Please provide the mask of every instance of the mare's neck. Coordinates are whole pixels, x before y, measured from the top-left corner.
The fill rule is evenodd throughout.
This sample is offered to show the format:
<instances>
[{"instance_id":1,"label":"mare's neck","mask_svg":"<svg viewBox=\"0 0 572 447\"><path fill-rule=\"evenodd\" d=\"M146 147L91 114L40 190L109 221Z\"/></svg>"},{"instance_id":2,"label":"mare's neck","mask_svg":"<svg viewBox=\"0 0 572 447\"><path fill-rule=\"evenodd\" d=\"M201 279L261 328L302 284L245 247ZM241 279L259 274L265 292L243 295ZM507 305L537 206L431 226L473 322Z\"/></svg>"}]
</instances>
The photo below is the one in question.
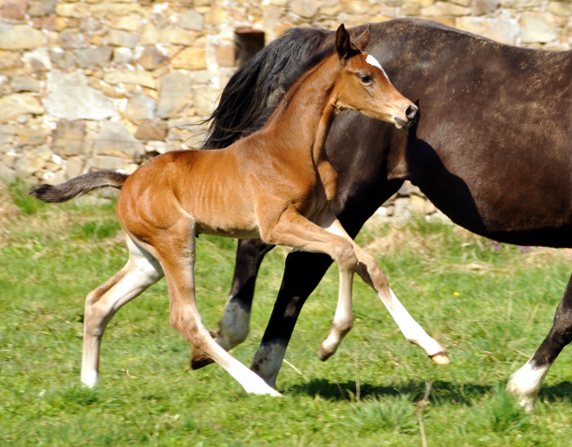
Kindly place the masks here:
<instances>
[{"instance_id":1,"label":"mare's neck","mask_svg":"<svg viewBox=\"0 0 572 447\"><path fill-rule=\"evenodd\" d=\"M325 155L324 147L325 141L335 109L334 86L340 72L336 55L330 57L308 72L290 88L269 121L268 130L278 137L277 140L288 146L288 150L299 149L310 154L315 162L322 160Z\"/></svg>"}]
</instances>

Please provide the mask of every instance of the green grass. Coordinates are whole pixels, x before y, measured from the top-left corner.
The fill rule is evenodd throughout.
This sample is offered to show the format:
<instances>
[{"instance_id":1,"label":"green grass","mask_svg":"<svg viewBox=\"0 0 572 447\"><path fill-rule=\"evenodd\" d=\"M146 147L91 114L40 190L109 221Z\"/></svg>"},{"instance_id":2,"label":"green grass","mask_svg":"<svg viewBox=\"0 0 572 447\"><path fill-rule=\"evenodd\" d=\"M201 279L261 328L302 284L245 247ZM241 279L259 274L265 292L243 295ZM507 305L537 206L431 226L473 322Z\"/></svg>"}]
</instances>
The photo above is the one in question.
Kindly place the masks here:
<instances>
[{"instance_id":1,"label":"green grass","mask_svg":"<svg viewBox=\"0 0 572 447\"><path fill-rule=\"evenodd\" d=\"M25 200L26 185L15 185L0 197L14 204L9 215L0 221L0 446L421 446L418 405L430 380L433 384L429 404L424 408L423 418L428 446L569 446L572 433L572 373L569 349L565 349L547 377L534 415L525 415L503 390L509 375L525 363L547 333L570 272L570 252L496 245L451 226L416 222L402 228L368 226L358 241L376 256L400 299L426 330L448 348L452 363L445 367L432 364L417 347L407 344L373 292L356 279L354 295L356 323L336 355L324 364L315 356L320 342L328 333L335 308L338 272L333 267L305 307L285 358L301 372L285 364L276 382L283 398L248 396L233 379L215 364L196 372L186 372L189 360L189 344L169 326L167 289L164 279L116 314L106 330L101 357L101 381L93 391L79 387L84 296L121 268L127 259L121 233L114 216L113 203L87 197L64 205L35 205ZM232 276L236 242L201 236L198 241L197 294L203 320L213 330L223 311ZM272 251L261 265L249 339L232 353L248 365L260 341L280 282L286 249Z\"/></svg>"}]
</instances>

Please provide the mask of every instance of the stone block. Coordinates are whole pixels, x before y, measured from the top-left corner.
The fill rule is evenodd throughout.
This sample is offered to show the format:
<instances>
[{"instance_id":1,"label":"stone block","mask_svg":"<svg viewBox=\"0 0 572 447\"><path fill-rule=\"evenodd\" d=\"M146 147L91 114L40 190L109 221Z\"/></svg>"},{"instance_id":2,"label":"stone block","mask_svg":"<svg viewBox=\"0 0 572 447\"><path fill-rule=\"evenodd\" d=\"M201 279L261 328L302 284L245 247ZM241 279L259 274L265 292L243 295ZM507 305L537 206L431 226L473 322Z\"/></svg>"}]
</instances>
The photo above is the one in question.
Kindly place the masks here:
<instances>
[{"instance_id":1,"label":"stone block","mask_svg":"<svg viewBox=\"0 0 572 447\"><path fill-rule=\"evenodd\" d=\"M36 150L26 150L18 159L15 164L15 170L18 176L25 178L29 177L41 169L46 165L47 161L51 159L52 155L51 150L43 145Z\"/></svg>"},{"instance_id":2,"label":"stone block","mask_svg":"<svg viewBox=\"0 0 572 447\"><path fill-rule=\"evenodd\" d=\"M138 61L141 66L147 70L155 70L155 69L169 61L169 58L154 46L150 47L146 47L143 51Z\"/></svg>"},{"instance_id":3,"label":"stone block","mask_svg":"<svg viewBox=\"0 0 572 447\"><path fill-rule=\"evenodd\" d=\"M132 122L137 124L146 121L152 120L154 117L154 113L157 106L156 101L140 92L134 92L128 101L123 112L124 116Z\"/></svg>"},{"instance_id":4,"label":"stone block","mask_svg":"<svg viewBox=\"0 0 572 447\"><path fill-rule=\"evenodd\" d=\"M222 67L234 67L236 62L235 57L236 49L236 45L232 43L227 43L229 44L224 44L216 48L216 57L218 65Z\"/></svg>"},{"instance_id":5,"label":"stone block","mask_svg":"<svg viewBox=\"0 0 572 447\"><path fill-rule=\"evenodd\" d=\"M568 17L572 16L572 3L568 1L564 2L560 1L551 1L547 7L547 11L555 15L563 17Z\"/></svg>"},{"instance_id":6,"label":"stone block","mask_svg":"<svg viewBox=\"0 0 572 447\"><path fill-rule=\"evenodd\" d=\"M0 10L0 16L9 19L23 20L26 16L26 12L28 5L27 0L4 0L2 6Z\"/></svg>"},{"instance_id":7,"label":"stone block","mask_svg":"<svg viewBox=\"0 0 572 447\"><path fill-rule=\"evenodd\" d=\"M66 70L75 64L75 59L72 53L67 51L64 51L60 49L49 50L50 60L61 69Z\"/></svg>"},{"instance_id":8,"label":"stone block","mask_svg":"<svg viewBox=\"0 0 572 447\"><path fill-rule=\"evenodd\" d=\"M132 64L134 59L134 50L127 48L121 47L117 47L113 49L113 63L123 66Z\"/></svg>"},{"instance_id":9,"label":"stone block","mask_svg":"<svg viewBox=\"0 0 572 447\"><path fill-rule=\"evenodd\" d=\"M40 31L28 25L11 25L0 23L0 50L15 50L34 49L43 46L45 42L44 34Z\"/></svg>"},{"instance_id":10,"label":"stone block","mask_svg":"<svg viewBox=\"0 0 572 447\"><path fill-rule=\"evenodd\" d=\"M538 12L526 12L521 15L521 19L520 23L521 27L521 39L523 43L544 43L554 41L558 36L558 31L554 19L550 14Z\"/></svg>"},{"instance_id":11,"label":"stone block","mask_svg":"<svg viewBox=\"0 0 572 447\"><path fill-rule=\"evenodd\" d=\"M97 170L120 170L125 168L128 164L128 159L122 157L102 155L96 155L88 160L88 165L93 168Z\"/></svg>"},{"instance_id":12,"label":"stone block","mask_svg":"<svg viewBox=\"0 0 572 447\"><path fill-rule=\"evenodd\" d=\"M29 7L27 13L32 17L42 17L50 15L55 12L55 7L57 3L57 0L42 0L38 1L33 1L29 2Z\"/></svg>"},{"instance_id":13,"label":"stone block","mask_svg":"<svg viewBox=\"0 0 572 447\"><path fill-rule=\"evenodd\" d=\"M99 19L106 18L111 20L118 16L135 15L140 15L142 12L142 5L136 1L132 3L103 3L90 5L91 14L94 18Z\"/></svg>"},{"instance_id":14,"label":"stone block","mask_svg":"<svg viewBox=\"0 0 572 447\"><path fill-rule=\"evenodd\" d=\"M49 133L51 133L51 129L48 129L40 127L33 127L26 126L19 128L17 134L19 138L19 145L32 146L38 146L43 144L46 142L46 138Z\"/></svg>"},{"instance_id":15,"label":"stone block","mask_svg":"<svg viewBox=\"0 0 572 447\"><path fill-rule=\"evenodd\" d=\"M64 29L60 34L60 44L63 49L78 49L85 48L88 42L83 34L79 30L75 29Z\"/></svg>"},{"instance_id":16,"label":"stone block","mask_svg":"<svg viewBox=\"0 0 572 447\"><path fill-rule=\"evenodd\" d=\"M85 143L86 128L85 123L78 121L72 121L64 119L60 119L57 123L54 133L54 137L53 144L55 153L62 156L73 156L87 153Z\"/></svg>"},{"instance_id":17,"label":"stone block","mask_svg":"<svg viewBox=\"0 0 572 447\"><path fill-rule=\"evenodd\" d=\"M154 89L156 88L156 83L151 73L142 71L126 70L115 70L111 71L105 72L103 79L106 83L114 85L121 84L131 84L143 86Z\"/></svg>"},{"instance_id":18,"label":"stone block","mask_svg":"<svg viewBox=\"0 0 572 447\"><path fill-rule=\"evenodd\" d=\"M484 34L484 36L493 40L506 44L515 45L520 29L517 19L505 18L491 18L487 20L487 25Z\"/></svg>"},{"instance_id":19,"label":"stone block","mask_svg":"<svg viewBox=\"0 0 572 447\"><path fill-rule=\"evenodd\" d=\"M16 119L22 115L32 114L33 115L39 115L44 113L45 109L36 98L36 97L28 93L23 93L21 94L13 94L0 98L0 123L8 122Z\"/></svg>"},{"instance_id":20,"label":"stone block","mask_svg":"<svg viewBox=\"0 0 572 447\"><path fill-rule=\"evenodd\" d=\"M134 137L141 141L146 142L151 140L160 141L167 139L168 127L167 123L161 120L156 120L156 121L147 123L143 123L137 130Z\"/></svg>"},{"instance_id":21,"label":"stone block","mask_svg":"<svg viewBox=\"0 0 572 447\"><path fill-rule=\"evenodd\" d=\"M157 112L157 116L161 118L168 118L175 117L182 109L188 105L191 99L191 81L189 77L183 73L179 72L174 72L166 75L161 78L161 84L160 97Z\"/></svg>"},{"instance_id":22,"label":"stone block","mask_svg":"<svg viewBox=\"0 0 572 447\"><path fill-rule=\"evenodd\" d=\"M194 107L195 105L197 115L202 116L209 116L212 112L220 95L220 91L218 88L210 87L202 87L195 90L194 103Z\"/></svg>"},{"instance_id":23,"label":"stone block","mask_svg":"<svg viewBox=\"0 0 572 447\"><path fill-rule=\"evenodd\" d=\"M291 12L303 18L309 19L313 17L317 12L320 6L319 1L315 0L290 0L289 7Z\"/></svg>"},{"instance_id":24,"label":"stone block","mask_svg":"<svg viewBox=\"0 0 572 447\"><path fill-rule=\"evenodd\" d=\"M141 36L140 45L147 46L151 45L155 45L159 43L159 31L152 23L148 22L145 26L143 32Z\"/></svg>"},{"instance_id":25,"label":"stone block","mask_svg":"<svg viewBox=\"0 0 572 447\"><path fill-rule=\"evenodd\" d=\"M482 15L490 13L498 9L500 4L500 0L474 0L472 5L473 13L476 15Z\"/></svg>"},{"instance_id":26,"label":"stone block","mask_svg":"<svg viewBox=\"0 0 572 447\"><path fill-rule=\"evenodd\" d=\"M201 48L195 48L191 47L183 50L174 57L171 61L173 68L177 68L189 70L201 70L207 68L206 50Z\"/></svg>"},{"instance_id":27,"label":"stone block","mask_svg":"<svg viewBox=\"0 0 572 447\"><path fill-rule=\"evenodd\" d=\"M442 2L444 1L438 1L433 5L426 8L421 8L421 15L425 17L436 17L457 16L461 16L470 15L472 11L470 8L466 8L452 3Z\"/></svg>"},{"instance_id":28,"label":"stone block","mask_svg":"<svg viewBox=\"0 0 572 447\"><path fill-rule=\"evenodd\" d=\"M204 19L202 15L192 10L183 13L179 15L178 20L178 25L182 28L193 31L202 31L204 27Z\"/></svg>"},{"instance_id":29,"label":"stone block","mask_svg":"<svg viewBox=\"0 0 572 447\"><path fill-rule=\"evenodd\" d=\"M130 48L135 48L139 42L140 39L138 35L119 30L112 29L107 33L106 37L108 44L115 46Z\"/></svg>"},{"instance_id":30,"label":"stone block","mask_svg":"<svg viewBox=\"0 0 572 447\"><path fill-rule=\"evenodd\" d=\"M18 177L18 175L14 169L12 169L4 164L0 162L0 179L8 182L14 180ZM3 204L2 206L7 206Z\"/></svg>"},{"instance_id":31,"label":"stone block","mask_svg":"<svg viewBox=\"0 0 572 447\"><path fill-rule=\"evenodd\" d=\"M144 152L144 147L127 129L125 125L121 122L108 122L103 123L95 144L95 154L102 155L135 159Z\"/></svg>"},{"instance_id":32,"label":"stone block","mask_svg":"<svg viewBox=\"0 0 572 447\"><path fill-rule=\"evenodd\" d=\"M500 5L502 8L517 9L521 9L537 7L541 5L542 0L500 0Z\"/></svg>"},{"instance_id":33,"label":"stone block","mask_svg":"<svg viewBox=\"0 0 572 447\"><path fill-rule=\"evenodd\" d=\"M68 74L62 74L55 70L48 75L48 93L47 97L44 101L44 105L50 114L58 118L65 118L69 120L85 119L98 120L118 116L112 100L97 90L89 87L87 78L82 72L76 72Z\"/></svg>"},{"instance_id":34,"label":"stone block","mask_svg":"<svg viewBox=\"0 0 572 447\"><path fill-rule=\"evenodd\" d=\"M142 19L138 16L121 16L112 19L106 23L110 28L124 31L133 32L139 32L142 26Z\"/></svg>"},{"instance_id":35,"label":"stone block","mask_svg":"<svg viewBox=\"0 0 572 447\"><path fill-rule=\"evenodd\" d=\"M220 3L214 3L204 16L205 23L212 25L217 25L228 21L229 15L229 10L224 6Z\"/></svg>"},{"instance_id":36,"label":"stone block","mask_svg":"<svg viewBox=\"0 0 572 447\"><path fill-rule=\"evenodd\" d=\"M106 66L110 62L112 53L113 52L112 48L103 46L105 47L92 48L81 50L76 53L76 60L79 67L84 68L95 69Z\"/></svg>"},{"instance_id":37,"label":"stone block","mask_svg":"<svg viewBox=\"0 0 572 447\"><path fill-rule=\"evenodd\" d=\"M9 51L4 51L0 50L0 70L4 70L14 68L18 68L22 66L22 62L19 54L15 52Z\"/></svg>"},{"instance_id":38,"label":"stone block","mask_svg":"<svg viewBox=\"0 0 572 447\"><path fill-rule=\"evenodd\" d=\"M197 36L197 32L181 29L167 29L159 31L158 42L164 44L181 45L188 46L192 45L195 41Z\"/></svg>"},{"instance_id":39,"label":"stone block","mask_svg":"<svg viewBox=\"0 0 572 447\"><path fill-rule=\"evenodd\" d=\"M58 3L55 7L55 11L58 16L72 18L84 18L89 16L89 6L85 3L78 2L76 3Z\"/></svg>"},{"instance_id":40,"label":"stone block","mask_svg":"<svg viewBox=\"0 0 572 447\"><path fill-rule=\"evenodd\" d=\"M80 157L75 156L67 158L64 172L66 180L76 177L84 173L84 169L85 163Z\"/></svg>"}]
</instances>

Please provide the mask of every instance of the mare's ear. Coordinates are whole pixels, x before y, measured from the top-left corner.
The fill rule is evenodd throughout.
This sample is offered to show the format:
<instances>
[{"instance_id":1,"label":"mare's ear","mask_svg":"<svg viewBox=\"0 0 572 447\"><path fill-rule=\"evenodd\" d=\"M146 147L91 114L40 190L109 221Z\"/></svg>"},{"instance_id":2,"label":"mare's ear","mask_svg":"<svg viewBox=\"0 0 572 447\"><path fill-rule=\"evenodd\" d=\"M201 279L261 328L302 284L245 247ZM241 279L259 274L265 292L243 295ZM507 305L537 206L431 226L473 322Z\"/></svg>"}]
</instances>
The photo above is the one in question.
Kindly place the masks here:
<instances>
[{"instance_id":1,"label":"mare's ear","mask_svg":"<svg viewBox=\"0 0 572 447\"><path fill-rule=\"evenodd\" d=\"M336 31L336 51L338 55L340 60L345 61L350 57L351 53L351 43L350 36L342 23Z\"/></svg>"},{"instance_id":2,"label":"mare's ear","mask_svg":"<svg viewBox=\"0 0 572 447\"><path fill-rule=\"evenodd\" d=\"M358 37L353 41L353 43L360 51L364 51L370 41L370 29L371 25L369 23L365 31Z\"/></svg>"}]
</instances>

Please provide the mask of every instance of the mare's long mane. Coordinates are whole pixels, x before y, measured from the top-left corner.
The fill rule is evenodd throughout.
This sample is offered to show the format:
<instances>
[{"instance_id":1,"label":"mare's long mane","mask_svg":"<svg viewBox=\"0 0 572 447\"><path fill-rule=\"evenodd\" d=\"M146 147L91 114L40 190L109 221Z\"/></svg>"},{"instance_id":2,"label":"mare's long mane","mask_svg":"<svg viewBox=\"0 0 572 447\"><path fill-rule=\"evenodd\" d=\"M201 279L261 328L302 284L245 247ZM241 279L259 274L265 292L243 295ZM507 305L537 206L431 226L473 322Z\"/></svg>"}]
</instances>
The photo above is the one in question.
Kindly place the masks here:
<instances>
[{"instance_id":1,"label":"mare's long mane","mask_svg":"<svg viewBox=\"0 0 572 447\"><path fill-rule=\"evenodd\" d=\"M211 116L205 122L210 122L207 136L200 149L215 149L227 147L235 141L262 128L282 98L292 85L309 69L334 52L334 33L325 30L304 28L293 28L272 42L250 60L233 75L225 88L218 105Z\"/></svg>"}]
</instances>

